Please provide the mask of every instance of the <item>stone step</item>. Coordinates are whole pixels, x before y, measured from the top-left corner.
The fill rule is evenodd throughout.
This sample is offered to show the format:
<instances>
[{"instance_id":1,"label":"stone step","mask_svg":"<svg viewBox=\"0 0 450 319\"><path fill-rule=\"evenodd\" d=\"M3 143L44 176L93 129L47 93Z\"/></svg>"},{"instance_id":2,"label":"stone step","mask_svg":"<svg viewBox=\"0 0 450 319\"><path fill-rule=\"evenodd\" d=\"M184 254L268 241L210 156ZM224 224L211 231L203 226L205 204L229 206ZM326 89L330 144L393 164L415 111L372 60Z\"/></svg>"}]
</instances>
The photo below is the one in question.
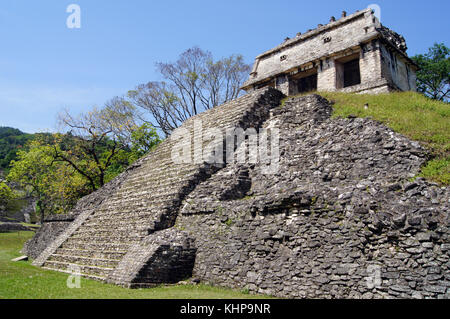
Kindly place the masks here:
<instances>
[{"instance_id":1,"label":"stone step","mask_svg":"<svg viewBox=\"0 0 450 319\"><path fill-rule=\"evenodd\" d=\"M165 162L161 161L153 161L153 168L147 168L143 170L139 171L139 173L133 176L130 180L132 183L137 181L149 183L151 185L150 181L159 181L159 178L166 176L183 176L187 174L190 174L198 169L202 164L196 163L192 163L192 165L180 164L174 163L171 158L170 161ZM171 154L168 154L169 158L171 157Z\"/></svg>"},{"instance_id":2,"label":"stone step","mask_svg":"<svg viewBox=\"0 0 450 319\"><path fill-rule=\"evenodd\" d=\"M129 211L120 211L122 212L114 211L116 212L101 210L96 212L88 218L87 222L96 220L97 221L101 221L102 219L115 220L119 221L122 220L132 221L135 219L140 219L144 220L153 218L158 213L153 208L153 206L151 210L147 207L148 208L136 209L131 208Z\"/></svg>"},{"instance_id":3,"label":"stone step","mask_svg":"<svg viewBox=\"0 0 450 319\"><path fill-rule=\"evenodd\" d=\"M77 235L82 234L88 236L96 235L104 237L105 236L119 236L119 237L131 235L132 236L137 235L141 236L143 233L144 237L147 234L149 227L142 222L141 224L124 224L123 227L114 227L116 228L106 227L102 222L94 226L94 224L88 225L86 224L79 227L72 235Z\"/></svg>"},{"instance_id":4,"label":"stone step","mask_svg":"<svg viewBox=\"0 0 450 319\"><path fill-rule=\"evenodd\" d=\"M76 256L103 259L120 260L127 252L126 250L120 251L112 251L102 250L100 251L94 250L72 249L64 248L58 248L55 253L55 254Z\"/></svg>"},{"instance_id":5,"label":"stone step","mask_svg":"<svg viewBox=\"0 0 450 319\"><path fill-rule=\"evenodd\" d=\"M88 257L83 256L71 255L52 254L49 258L48 261L64 262L74 264L90 266L94 266L110 268L115 268L120 261L120 259L104 259Z\"/></svg>"},{"instance_id":6,"label":"stone step","mask_svg":"<svg viewBox=\"0 0 450 319\"><path fill-rule=\"evenodd\" d=\"M92 227L81 227L71 236L74 238L84 237L95 238L138 238L145 237L149 232L149 228L141 229L143 230L127 229L120 229L122 228L114 229L103 229L99 230L98 228Z\"/></svg>"},{"instance_id":7,"label":"stone step","mask_svg":"<svg viewBox=\"0 0 450 319\"><path fill-rule=\"evenodd\" d=\"M108 221L93 221L88 224L81 226L77 232L77 234L85 232L90 236L95 234L96 229L107 228L111 230L108 232L99 232L99 234L116 236L115 232L118 232L119 237L124 237L129 235L134 236L145 236L155 228L156 222L145 222L146 226L143 230L136 231L132 228L139 226L139 221L133 221L127 222L127 220L123 220L120 222ZM90 229L94 231L86 231ZM144 224L144 221L141 222Z\"/></svg>"},{"instance_id":8,"label":"stone step","mask_svg":"<svg viewBox=\"0 0 450 319\"><path fill-rule=\"evenodd\" d=\"M172 164L168 164L156 163L161 164L167 168L158 172L148 172L148 174L135 176L132 180L121 188L121 191L128 190L133 188L133 186L144 184L146 186L157 188L163 185L167 185L180 180L186 177L190 177L198 171L199 167L195 166L187 169L185 168L177 167ZM165 166L167 165L172 165L172 167Z\"/></svg>"},{"instance_id":9,"label":"stone step","mask_svg":"<svg viewBox=\"0 0 450 319\"><path fill-rule=\"evenodd\" d=\"M94 276L100 279L100 280L104 280L109 274L113 269L113 268L95 266L87 265L83 265L72 263L55 261L51 261L47 260L44 264L43 268L50 269L60 271L72 274L71 269L79 269L80 272L89 276Z\"/></svg>"},{"instance_id":10,"label":"stone step","mask_svg":"<svg viewBox=\"0 0 450 319\"><path fill-rule=\"evenodd\" d=\"M86 236L82 235L73 235L67 240L71 240L81 242L86 242L91 243L93 242L101 244L102 243L111 243L112 240L117 243L134 243L138 242L143 239L144 236L139 235L121 236L102 236L98 235Z\"/></svg>"},{"instance_id":11,"label":"stone step","mask_svg":"<svg viewBox=\"0 0 450 319\"><path fill-rule=\"evenodd\" d=\"M192 165L187 166L183 164L176 164L171 161L164 162L160 161L153 161L154 167L153 169L148 169L142 170L138 173L133 176L129 179L130 184L123 185L121 189L128 189L132 185L144 183L150 186L156 182L161 183L165 181L160 178L162 177L171 177L174 181L176 176L180 177L187 176L193 173L198 170L199 166L198 164ZM170 159L171 155L168 154Z\"/></svg>"},{"instance_id":12,"label":"stone step","mask_svg":"<svg viewBox=\"0 0 450 319\"><path fill-rule=\"evenodd\" d=\"M105 281L106 277L97 276L90 274L85 273L81 273L80 275L85 278L94 280L99 281ZM43 266L42 269L61 272L63 273L72 274L72 272L61 269L59 269Z\"/></svg>"},{"instance_id":13,"label":"stone step","mask_svg":"<svg viewBox=\"0 0 450 319\"><path fill-rule=\"evenodd\" d=\"M88 229L102 229L108 228L112 230L116 230L135 229L138 227L142 227L142 229L150 229L154 228L155 222L158 222L157 216L148 216L144 217L138 217L117 219L113 218L109 219L107 217L99 218L94 218L87 221L79 228Z\"/></svg>"},{"instance_id":14,"label":"stone step","mask_svg":"<svg viewBox=\"0 0 450 319\"><path fill-rule=\"evenodd\" d=\"M153 186L158 186L153 184L150 186L143 185L140 183L134 186L136 190L128 189L122 190L116 193L110 200L122 200L132 198L142 199L149 200L157 200L161 195L173 193L175 192L174 186L178 188L178 185L173 185L176 183L162 185L158 188ZM146 187L146 191L137 191L137 189L141 189ZM183 185L182 181L175 184Z\"/></svg>"},{"instance_id":15,"label":"stone step","mask_svg":"<svg viewBox=\"0 0 450 319\"><path fill-rule=\"evenodd\" d=\"M136 243L119 243L115 242L103 243L98 243L85 241L81 241L70 238L64 242L60 248L67 249L73 249L90 250L102 252L100 251L127 251L131 245Z\"/></svg>"},{"instance_id":16,"label":"stone step","mask_svg":"<svg viewBox=\"0 0 450 319\"><path fill-rule=\"evenodd\" d=\"M120 206L120 201L115 199L111 202L103 206L93 215L90 217L106 215L112 217L116 214L127 214L134 215L141 214L145 215L155 211L156 207L165 207L173 203L176 199L176 197L172 195L173 196L168 196L164 199L148 200L143 199L139 199L131 200L133 199L123 200L123 205L125 206Z\"/></svg>"},{"instance_id":17,"label":"stone step","mask_svg":"<svg viewBox=\"0 0 450 319\"><path fill-rule=\"evenodd\" d=\"M165 205L169 204L179 197L179 192L174 189L175 187L173 184L172 187L165 192L155 191L157 190L152 190L152 194L148 194L147 196L136 194L129 196L119 197L121 196L115 196L108 200L109 201L102 206L102 210L116 211L117 212L128 209L135 206L138 208L142 208L156 205ZM179 187L180 189L185 187L189 184L185 183L187 184Z\"/></svg>"},{"instance_id":18,"label":"stone step","mask_svg":"<svg viewBox=\"0 0 450 319\"><path fill-rule=\"evenodd\" d=\"M176 188L183 188L189 184L181 184L179 185L168 185L166 191L151 189L141 193L133 193L122 196L119 194L117 194L106 203L105 203L104 207L109 207L114 210L116 209L120 211L120 210L128 207L125 205L120 205L121 203L125 204L129 203L138 207L146 206L150 203L159 203L168 202L172 201L172 198L175 198L180 195ZM140 185L135 187L142 188L146 186Z\"/></svg>"}]
</instances>

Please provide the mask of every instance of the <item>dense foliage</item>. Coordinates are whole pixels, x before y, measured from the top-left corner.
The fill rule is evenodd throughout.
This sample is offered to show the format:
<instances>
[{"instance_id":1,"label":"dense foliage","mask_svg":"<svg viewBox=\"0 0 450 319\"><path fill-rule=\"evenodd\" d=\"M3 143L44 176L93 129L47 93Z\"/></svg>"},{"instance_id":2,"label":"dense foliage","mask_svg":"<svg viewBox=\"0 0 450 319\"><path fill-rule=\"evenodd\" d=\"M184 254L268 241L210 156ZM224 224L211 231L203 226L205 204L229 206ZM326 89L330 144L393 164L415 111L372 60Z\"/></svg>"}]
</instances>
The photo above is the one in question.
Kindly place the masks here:
<instances>
[{"instance_id":1,"label":"dense foliage","mask_svg":"<svg viewBox=\"0 0 450 319\"><path fill-rule=\"evenodd\" d=\"M52 146L44 144L40 141L34 140L28 145L27 150L18 150L17 160L11 162L12 167L8 176L8 179L16 182L37 200L37 209L40 214L42 220L47 213L61 213L71 208L78 198L88 193L85 181L66 166L54 161L52 154Z\"/></svg>"},{"instance_id":2,"label":"dense foliage","mask_svg":"<svg viewBox=\"0 0 450 319\"><path fill-rule=\"evenodd\" d=\"M14 198L14 194L10 187L5 183L4 182L0 182L0 207L4 207L5 206Z\"/></svg>"},{"instance_id":3,"label":"dense foliage","mask_svg":"<svg viewBox=\"0 0 450 319\"><path fill-rule=\"evenodd\" d=\"M33 137L33 135L24 133L17 129L8 127L0 127L0 170L7 170L10 162L16 158L16 154L17 150L25 146Z\"/></svg>"},{"instance_id":4,"label":"dense foliage","mask_svg":"<svg viewBox=\"0 0 450 319\"><path fill-rule=\"evenodd\" d=\"M420 68L417 73L417 77L418 91L433 99L448 102L450 97L450 49L443 44L436 44L429 49L428 53L416 55L412 58L419 67Z\"/></svg>"}]
</instances>

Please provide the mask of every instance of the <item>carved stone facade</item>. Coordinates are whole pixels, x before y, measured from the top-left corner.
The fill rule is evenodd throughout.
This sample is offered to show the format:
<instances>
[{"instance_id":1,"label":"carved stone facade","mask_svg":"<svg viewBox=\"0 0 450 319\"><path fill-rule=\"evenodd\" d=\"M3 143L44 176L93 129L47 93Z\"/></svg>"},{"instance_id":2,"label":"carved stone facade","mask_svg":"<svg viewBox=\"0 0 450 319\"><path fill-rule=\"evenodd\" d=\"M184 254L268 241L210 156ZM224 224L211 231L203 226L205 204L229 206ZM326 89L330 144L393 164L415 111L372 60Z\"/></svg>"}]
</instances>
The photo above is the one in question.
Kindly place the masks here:
<instances>
[{"instance_id":1,"label":"carved stone facade","mask_svg":"<svg viewBox=\"0 0 450 319\"><path fill-rule=\"evenodd\" d=\"M382 25L370 8L347 16L344 11L341 19L337 20L332 17L329 24L323 25L302 35L300 33L293 39L288 38L280 45L256 57L252 71L248 80L244 84L242 88L248 92L264 87L269 86L276 88L287 95L294 95L300 93L312 91L335 91L369 93L378 93L394 91L416 91L416 77L417 65L406 55L407 46L403 37Z\"/></svg>"}]
</instances>

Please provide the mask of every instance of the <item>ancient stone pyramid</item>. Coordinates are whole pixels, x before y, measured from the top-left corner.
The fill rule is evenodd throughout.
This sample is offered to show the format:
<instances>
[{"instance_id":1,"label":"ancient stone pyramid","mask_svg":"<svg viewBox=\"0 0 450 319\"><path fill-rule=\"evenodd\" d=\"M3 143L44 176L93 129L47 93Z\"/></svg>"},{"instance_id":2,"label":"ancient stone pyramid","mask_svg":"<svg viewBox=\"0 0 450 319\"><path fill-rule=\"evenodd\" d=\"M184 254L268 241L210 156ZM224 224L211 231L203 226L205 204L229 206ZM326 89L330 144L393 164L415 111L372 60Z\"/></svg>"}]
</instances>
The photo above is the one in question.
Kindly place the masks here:
<instances>
[{"instance_id":1,"label":"ancient stone pyramid","mask_svg":"<svg viewBox=\"0 0 450 319\"><path fill-rule=\"evenodd\" d=\"M416 177L428 156L419 144L370 119L353 118L333 118L331 103L317 95L290 98L282 104L283 95L275 89L267 88L246 95L236 100L203 113L187 121L156 149L100 190L80 200L72 213L78 217L34 260L34 265L65 272L77 270L84 276L128 287L144 287L162 283L174 283L192 276L203 282L283 297L298 298L450 298L450 246L449 233L450 189ZM171 157L178 135L192 135L194 140L186 139L184 145L193 145L198 136L194 134L197 120L201 121L204 130L234 128L279 129L279 158L277 169L269 174L264 172L265 163L237 162L215 165L206 160L193 163L176 164ZM223 147L223 140L213 139L202 144ZM237 150L244 149L251 143L249 138L237 144Z\"/></svg>"},{"instance_id":2,"label":"ancient stone pyramid","mask_svg":"<svg viewBox=\"0 0 450 319\"><path fill-rule=\"evenodd\" d=\"M131 287L162 282L176 282L191 274L196 250L186 237L170 229L175 223L180 205L185 196L191 192L198 183L208 178L219 168L208 164L175 164L172 160L171 154L175 141L168 137L157 149L134 165L102 190L102 196L83 199L76 209L81 211L75 221L34 261L34 265L63 272L74 272L74 266L78 266L83 276ZM281 93L272 88L252 93L203 113L186 121L180 129L188 129L194 137L194 121L200 120L204 129L213 128L225 130L230 127L258 127L268 116L269 110L279 104L282 97ZM158 269L156 275L150 265L155 259L163 257L173 265L164 269ZM161 231L167 229L167 240L161 239ZM158 238L151 237L154 232L158 232ZM173 262L168 257L172 255Z\"/></svg>"}]
</instances>

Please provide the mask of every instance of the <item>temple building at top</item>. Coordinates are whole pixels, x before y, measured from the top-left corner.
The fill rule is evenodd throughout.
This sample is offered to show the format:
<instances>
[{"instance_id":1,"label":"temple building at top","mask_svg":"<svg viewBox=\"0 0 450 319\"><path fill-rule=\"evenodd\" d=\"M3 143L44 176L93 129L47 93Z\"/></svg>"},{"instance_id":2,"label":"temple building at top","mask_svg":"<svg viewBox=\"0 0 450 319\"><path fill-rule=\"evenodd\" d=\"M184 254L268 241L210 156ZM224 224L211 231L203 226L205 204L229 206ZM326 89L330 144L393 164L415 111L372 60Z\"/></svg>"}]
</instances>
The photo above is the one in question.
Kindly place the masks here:
<instances>
[{"instance_id":1,"label":"temple building at top","mask_svg":"<svg viewBox=\"0 0 450 319\"><path fill-rule=\"evenodd\" d=\"M304 34L298 33L294 39L286 38L284 42L278 46L257 56L248 80L244 84L241 88L248 92L264 87L271 86L280 90L286 95L293 95L305 92L316 91L336 91L366 93L373 94L396 91L416 91L416 72L419 68L408 56L406 42L402 36L383 26L375 15L372 9L366 9L347 16L345 10L339 20L331 16L330 22L325 25L319 24L315 30L309 30Z\"/></svg>"}]
</instances>

